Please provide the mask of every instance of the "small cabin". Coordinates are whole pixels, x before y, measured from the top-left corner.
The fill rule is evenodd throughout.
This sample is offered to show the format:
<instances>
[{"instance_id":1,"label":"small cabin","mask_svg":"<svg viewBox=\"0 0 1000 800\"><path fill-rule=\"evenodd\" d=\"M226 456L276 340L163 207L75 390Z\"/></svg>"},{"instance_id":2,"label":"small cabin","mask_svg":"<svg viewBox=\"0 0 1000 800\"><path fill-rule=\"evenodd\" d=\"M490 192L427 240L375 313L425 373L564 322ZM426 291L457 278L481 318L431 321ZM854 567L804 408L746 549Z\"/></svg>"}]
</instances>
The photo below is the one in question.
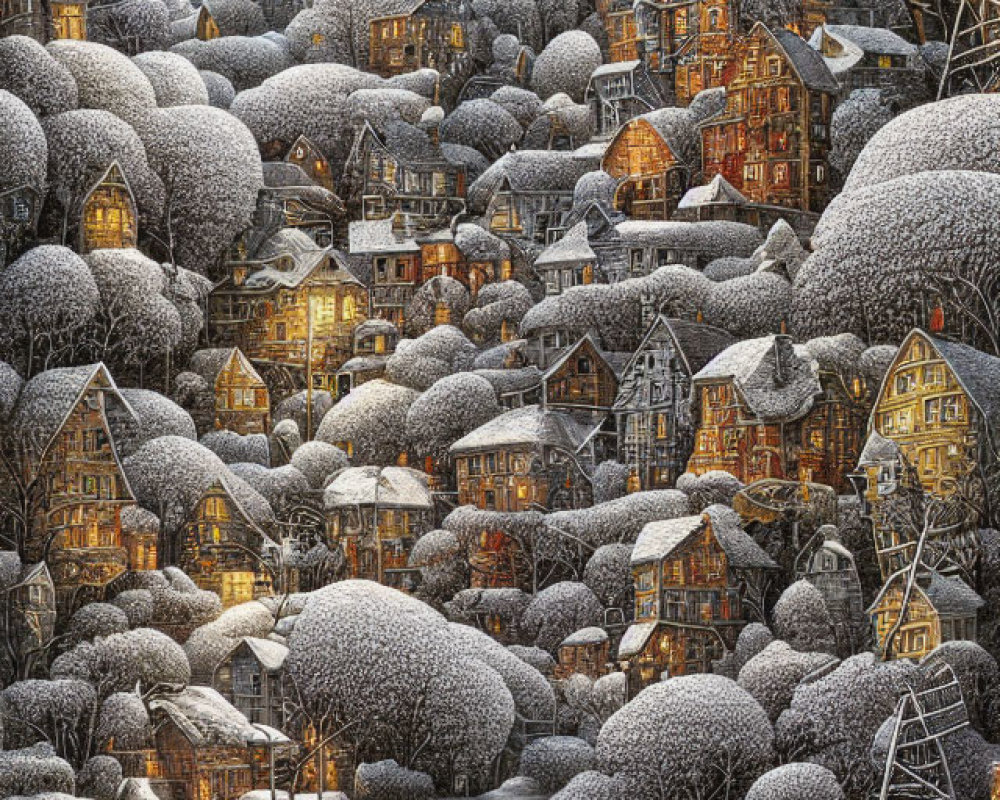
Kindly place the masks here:
<instances>
[{"instance_id":1,"label":"small cabin","mask_svg":"<svg viewBox=\"0 0 1000 800\"><path fill-rule=\"evenodd\" d=\"M214 395L215 428L229 430L242 435L269 432L270 406L269 393L265 383L246 356L237 348L217 348L196 351L191 357L189 369L204 378Z\"/></svg>"},{"instance_id":2,"label":"small cabin","mask_svg":"<svg viewBox=\"0 0 1000 800\"><path fill-rule=\"evenodd\" d=\"M108 169L103 176L89 191L83 200L80 218L80 253L86 253L98 249L112 249L135 248L138 240L137 208L133 193L120 165L116 161Z\"/></svg>"},{"instance_id":3,"label":"small cabin","mask_svg":"<svg viewBox=\"0 0 1000 800\"><path fill-rule=\"evenodd\" d=\"M322 151L303 134L292 145L285 157L286 162L298 166L315 184L333 192L335 188L331 168L329 161Z\"/></svg>"},{"instance_id":4,"label":"small cabin","mask_svg":"<svg viewBox=\"0 0 1000 800\"><path fill-rule=\"evenodd\" d=\"M198 14L196 25L196 39L203 41L209 41L215 39L220 38L221 34L219 26L207 3L203 3Z\"/></svg>"},{"instance_id":5,"label":"small cabin","mask_svg":"<svg viewBox=\"0 0 1000 800\"><path fill-rule=\"evenodd\" d=\"M623 124L635 117L666 105L657 85L640 60L605 64L593 71L584 100L590 105L597 124L597 134L600 138L613 136Z\"/></svg>"},{"instance_id":6,"label":"small cabin","mask_svg":"<svg viewBox=\"0 0 1000 800\"><path fill-rule=\"evenodd\" d=\"M470 59L467 26L471 18L471 6L464 0L421 0L409 13L379 17L369 22L369 70L386 78L426 68L434 69L444 75L459 72Z\"/></svg>"},{"instance_id":7,"label":"small cabin","mask_svg":"<svg viewBox=\"0 0 1000 800\"><path fill-rule=\"evenodd\" d=\"M398 329L402 329L405 321L405 308L414 295L419 284L421 248L412 237L394 233L392 219L351 222L349 226L349 247L351 256L364 256L371 259L372 267L371 310L372 316L392 322Z\"/></svg>"},{"instance_id":8,"label":"small cabin","mask_svg":"<svg viewBox=\"0 0 1000 800\"><path fill-rule=\"evenodd\" d=\"M833 620L838 642L850 642L851 628L864 617L865 610L860 579L853 554L840 541L837 529L834 525L826 525L816 533L823 536L823 540L806 562L803 575L822 595Z\"/></svg>"},{"instance_id":9,"label":"small cabin","mask_svg":"<svg viewBox=\"0 0 1000 800\"><path fill-rule=\"evenodd\" d=\"M581 674L593 680L598 679L609 672L610 662L610 646L608 634L602 627L587 627L572 634L562 641L558 648L558 663L555 669L555 678L564 680L575 674Z\"/></svg>"},{"instance_id":10,"label":"small cabin","mask_svg":"<svg viewBox=\"0 0 1000 800\"><path fill-rule=\"evenodd\" d=\"M341 366L337 374L337 397L343 397L355 388L367 382L380 378L384 375L387 358L394 352L399 338L399 332L395 325L387 320L372 318L357 326L354 333L353 357Z\"/></svg>"},{"instance_id":11,"label":"small cabin","mask_svg":"<svg viewBox=\"0 0 1000 800\"><path fill-rule=\"evenodd\" d=\"M17 653L21 663L19 673L9 676L14 679L42 677L40 672L46 661L46 649L54 638L57 610L55 585L44 561L22 567L20 576L16 583L6 589L5 605L8 640Z\"/></svg>"},{"instance_id":12,"label":"small cabin","mask_svg":"<svg viewBox=\"0 0 1000 800\"><path fill-rule=\"evenodd\" d=\"M258 197L257 219L266 218L269 223L274 219L272 234L282 227L293 228L305 233L319 247L328 247L332 245L334 230L339 227L345 215L345 208L341 199L330 189L315 182L302 166L288 161L266 161L262 163L264 187Z\"/></svg>"},{"instance_id":13,"label":"small cabin","mask_svg":"<svg viewBox=\"0 0 1000 800\"><path fill-rule=\"evenodd\" d=\"M923 569L918 575L905 610L903 621L895 631L890 644L887 640L900 620L909 574L908 570L902 570L894 574L885 584L868 611L880 650L887 659L909 658L919 660L944 642L960 640L977 641L977 613L986 602L960 578L945 576L934 570Z\"/></svg>"},{"instance_id":14,"label":"small cabin","mask_svg":"<svg viewBox=\"0 0 1000 800\"><path fill-rule=\"evenodd\" d=\"M814 31L808 43L821 54L828 67L841 86L841 97L846 97L856 89L884 89L902 92L920 90L924 72L917 46L907 41L893 31L885 28L824 24Z\"/></svg>"},{"instance_id":15,"label":"small cabin","mask_svg":"<svg viewBox=\"0 0 1000 800\"><path fill-rule=\"evenodd\" d=\"M582 221L566 232L560 239L543 250L534 263L533 268L545 284L546 295L561 295L566 289L576 286L589 285L595 282L595 271L597 267L597 257L590 245L588 239L586 222Z\"/></svg>"},{"instance_id":16,"label":"small cabin","mask_svg":"<svg viewBox=\"0 0 1000 800\"><path fill-rule=\"evenodd\" d=\"M217 480L205 491L193 510L182 534L178 564L192 579L198 587L219 594L224 609L272 594L273 572L265 548L274 546L269 538L244 509L224 480Z\"/></svg>"},{"instance_id":17,"label":"small cabin","mask_svg":"<svg viewBox=\"0 0 1000 800\"><path fill-rule=\"evenodd\" d=\"M610 354L599 349L595 337L588 333L574 345L566 349L561 357L555 361L542 378L544 402L546 409L586 412L590 416L604 416L612 409L618 389L619 373L621 366L621 354Z\"/></svg>"},{"instance_id":18,"label":"small cabin","mask_svg":"<svg viewBox=\"0 0 1000 800\"><path fill-rule=\"evenodd\" d=\"M288 649L285 645L275 641L254 637L244 637L217 666L211 680L212 686L252 723L257 723L279 728L284 724L283 701L285 697L282 672Z\"/></svg>"}]
</instances>

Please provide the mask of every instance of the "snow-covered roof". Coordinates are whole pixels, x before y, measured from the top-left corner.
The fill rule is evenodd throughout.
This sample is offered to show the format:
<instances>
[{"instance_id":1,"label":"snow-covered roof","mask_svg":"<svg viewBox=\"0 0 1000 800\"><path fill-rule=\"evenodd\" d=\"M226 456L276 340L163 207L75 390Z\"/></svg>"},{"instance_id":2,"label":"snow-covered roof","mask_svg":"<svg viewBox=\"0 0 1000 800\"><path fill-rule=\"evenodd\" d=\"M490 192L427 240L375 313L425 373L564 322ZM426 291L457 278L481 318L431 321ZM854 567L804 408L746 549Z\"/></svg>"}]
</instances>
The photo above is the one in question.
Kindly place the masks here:
<instances>
[{"instance_id":1,"label":"snow-covered roof","mask_svg":"<svg viewBox=\"0 0 1000 800\"><path fill-rule=\"evenodd\" d=\"M262 666L269 672L278 672L283 666L289 652L288 647L278 642L268 639L246 636L242 641L252 652Z\"/></svg>"},{"instance_id":2,"label":"snow-covered roof","mask_svg":"<svg viewBox=\"0 0 1000 800\"><path fill-rule=\"evenodd\" d=\"M739 515L728 507L716 504L705 510L704 514L650 522L642 530L633 550L630 562L633 566L667 558L693 534L702 529L707 518L711 525L712 532L733 567L742 568L775 569L777 565L754 541L741 527Z\"/></svg>"},{"instance_id":3,"label":"snow-covered roof","mask_svg":"<svg viewBox=\"0 0 1000 800\"><path fill-rule=\"evenodd\" d=\"M238 359L250 378L263 384L263 380L248 359L236 348L209 348L196 351L191 357L189 364L189 370L204 378L210 385L214 386L220 374L229 364L234 357Z\"/></svg>"},{"instance_id":4,"label":"snow-covered roof","mask_svg":"<svg viewBox=\"0 0 1000 800\"><path fill-rule=\"evenodd\" d=\"M165 713L194 747L222 746L227 747L243 747L252 742L267 741L263 733L252 726L245 716L214 689L206 686L189 686L176 693L164 693L153 695L148 702L150 710ZM282 734L274 730L275 741L285 743L290 740Z\"/></svg>"},{"instance_id":5,"label":"snow-covered roof","mask_svg":"<svg viewBox=\"0 0 1000 800\"><path fill-rule=\"evenodd\" d=\"M516 446L538 447L543 446L552 446L573 452L590 431L583 431L568 415L545 410L537 405L529 405L506 412L476 429L452 444L449 451L453 454L474 451Z\"/></svg>"},{"instance_id":6,"label":"snow-covered roof","mask_svg":"<svg viewBox=\"0 0 1000 800\"><path fill-rule=\"evenodd\" d=\"M362 505L371 506L428 510L434 507L425 473L406 467L391 467L363 466L344 469L328 486L324 493L324 504L327 509Z\"/></svg>"},{"instance_id":7,"label":"snow-covered roof","mask_svg":"<svg viewBox=\"0 0 1000 800\"><path fill-rule=\"evenodd\" d=\"M940 616L973 617L985 603L982 597L958 576L945 576L934 570L925 570L917 576L917 585ZM875 611L890 588L898 583L904 587L908 578L908 571L904 569L893 574L886 582L869 609L869 613Z\"/></svg>"},{"instance_id":8,"label":"snow-covered roof","mask_svg":"<svg viewBox=\"0 0 1000 800\"><path fill-rule=\"evenodd\" d=\"M623 636L618 647L617 656L620 660L630 658L642 651L657 626L657 621L631 624Z\"/></svg>"},{"instance_id":9,"label":"snow-covered roof","mask_svg":"<svg viewBox=\"0 0 1000 800\"><path fill-rule=\"evenodd\" d=\"M838 92L839 86L820 53L792 31L783 28L769 29L759 22L755 24L752 34L760 28L768 34L785 54L790 65L808 89L830 93Z\"/></svg>"},{"instance_id":10,"label":"snow-covered roof","mask_svg":"<svg viewBox=\"0 0 1000 800\"><path fill-rule=\"evenodd\" d=\"M581 221L566 232L563 237L545 249L534 262L536 267L542 266L595 261L597 257L589 244L587 226L586 222Z\"/></svg>"},{"instance_id":11,"label":"snow-covered roof","mask_svg":"<svg viewBox=\"0 0 1000 800\"><path fill-rule=\"evenodd\" d=\"M488 380L500 396L507 394L527 391L536 387L542 382L542 372L536 365L530 365L525 367L513 369L473 369L473 373Z\"/></svg>"},{"instance_id":12,"label":"snow-covered roof","mask_svg":"<svg viewBox=\"0 0 1000 800\"><path fill-rule=\"evenodd\" d=\"M602 627L590 626L579 630L569 635L560 643L559 647L574 647L601 644L609 640L607 632Z\"/></svg>"},{"instance_id":13,"label":"snow-covered roof","mask_svg":"<svg viewBox=\"0 0 1000 800\"><path fill-rule=\"evenodd\" d=\"M859 466L876 465L883 462L898 461L900 457L900 449L897 443L880 435L876 430L871 430L858 461Z\"/></svg>"},{"instance_id":14,"label":"snow-covered roof","mask_svg":"<svg viewBox=\"0 0 1000 800\"><path fill-rule=\"evenodd\" d=\"M391 218L382 220L362 220L350 222L348 231L349 251L352 255L359 254L394 253L413 253L420 252L420 247L414 239L406 237L398 237L393 230L393 220Z\"/></svg>"},{"instance_id":15,"label":"snow-covered roof","mask_svg":"<svg viewBox=\"0 0 1000 800\"><path fill-rule=\"evenodd\" d=\"M648 523L641 532L632 552L631 565L636 565L659 560L665 557L692 534L703 526L704 521L701 515L693 515Z\"/></svg>"},{"instance_id":16,"label":"snow-covered roof","mask_svg":"<svg viewBox=\"0 0 1000 800\"><path fill-rule=\"evenodd\" d=\"M599 359L601 359L616 377L620 377L625 364L631 359L632 353L621 353L602 351L596 338L591 332L587 332L579 340L563 349L562 353L549 367L544 376L547 379L554 375L581 347L588 343Z\"/></svg>"},{"instance_id":17,"label":"snow-covered roof","mask_svg":"<svg viewBox=\"0 0 1000 800\"><path fill-rule=\"evenodd\" d=\"M593 167L586 161L577 157L571 152L551 150L518 150L505 154L490 166L468 189L468 199L470 208L477 212L485 210L490 198L506 182L513 193L542 193L571 195L579 178Z\"/></svg>"},{"instance_id":18,"label":"snow-covered roof","mask_svg":"<svg viewBox=\"0 0 1000 800\"><path fill-rule=\"evenodd\" d=\"M708 184L693 187L686 192L679 202L677 209L694 208L717 204L738 205L747 205L748 199L719 173Z\"/></svg>"},{"instance_id":19,"label":"snow-covered roof","mask_svg":"<svg viewBox=\"0 0 1000 800\"><path fill-rule=\"evenodd\" d=\"M1000 359L964 344L913 331L901 347L905 347L913 335L922 335L927 338L947 364L966 392L970 399L979 409L993 437L997 437L1000 421Z\"/></svg>"},{"instance_id":20,"label":"snow-covered roof","mask_svg":"<svg viewBox=\"0 0 1000 800\"><path fill-rule=\"evenodd\" d=\"M280 188L307 187L314 186L315 182L310 178L299 164L283 161L263 162L262 167L264 179L264 185L269 188Z\"/></svg>"},{"instance_id":21,"label":"snow-covered roof","mask_svg":"<svg viewBox=\"0 0 1000 800\"><path fill-rule=\"evenodd\" d=\"M571 151L574 158L581 161L593 161L600 162L610 144L610 140L598 140L589 142Z\"/></svg>"},{"instance_id":22,"label":"snow-covered roof","mask_svg":"<svg viewBox=\"0 0 1000 800\"><path fill-rule=\"evenodd\" d=\"M354 333L354 340L356 343L377 335L393 336L398 335L398 330L395 324L390 321L379 318L371 318L356 326Z\"/></svg>"},{"instance_id":23,"label":"snow-covered roof","mask_svg":"<svg viewBox=\"0 0 1000 800\"><path fill-rule=\"evenodd\" d=\"M771 335L764 337L737 342L719 354L694 376L695 383L732 381L751 412L761 420L790 420L799 418L812 408L814 398L823 392L818 377L819 365L803 345L793 345L789 337L780 335Z\"/></svg>"},{"instance_id":24,"label":"snow-covered roof","mask_svg":"<svg viewBox=\"0 0 1000 800\"><path fill-rule=\"evenodd\" d=\"M614 62L602 65L596 69L591 74L591 79L611 75L616 75L631 72L637 68L642 62L639 60L627 60L629 61Z\"/></svg>"},{"instance_id":25,"label":"snow-covered roof","mask_svg":"<svg viewBox=\"0 0 1000 800\"><path fill-rule=\"evenodd\" d=\"M721 255L750 255L762 242L760 231L754 226L726 220L714 220L697 222L644 220L627 220L614 226L624 247L666 247L693 251L700 250L717 252Z\"/></svg>"},{"instance_id":26,"label":"snow-covered roof","mask_svg":"<svg viewBox=\"0 0 1000 800\"><path fill-rule=\"evenodd\" d=\"M688 162L695 158L697 154L698 137L694 121L687 109L674 107L665 107L648 112L637 118L644 121L652 127L668 147L675 158L682 162Z\"/></svg>"},{"instance_id":27,"label":"snow-covered roof","mask_svg":"<svg viewBox=\"0 0 1000 800\"><path fill-rule=\"evenodd\" d=\"M364 356L356 356L350 359L340 366L338 370L338 374L344 374L377 370L384 370L388 357L385 355L366 355Z\"/></svg>"}]
</instances>

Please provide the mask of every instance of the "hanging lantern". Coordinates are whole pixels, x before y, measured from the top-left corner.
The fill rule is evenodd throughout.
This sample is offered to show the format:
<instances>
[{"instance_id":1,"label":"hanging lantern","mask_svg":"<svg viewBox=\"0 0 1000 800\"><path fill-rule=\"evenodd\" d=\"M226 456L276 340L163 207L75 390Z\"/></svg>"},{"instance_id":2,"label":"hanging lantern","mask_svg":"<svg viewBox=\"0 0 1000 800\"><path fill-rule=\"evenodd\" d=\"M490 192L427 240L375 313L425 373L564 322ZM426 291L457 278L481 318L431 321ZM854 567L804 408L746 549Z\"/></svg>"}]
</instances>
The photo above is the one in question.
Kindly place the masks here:
<instances>
[{"instance_id":1,"label":"hanging lantern","mask_svg":"<svg viewBox=\"0 0 1000 800\"><path fill-rule=\"evenodd\" d=\"M407 466L408 462L408 455L405 450L399 454L397 461L397 465L403 467Z\"/></svg>"},{"instance_id":2,"label":"hanging lantern","mask_svg":"<svg viewBox=\"0 0 1000 800\"><path fill-rule=\"evenodd\" d=\"M704 319L703 311L699 308L696 314L696 322L701 323L703 323Z\"/></svg>"},{"instance_id":3,"label":"hanging lantern","mask_svg":"<svg viewBox=\"0 0 1000 800\"><path fill-rule=\"evenodd\" d=\"M632 467L630 470L627 482L627 493L632 494L641 491L641 484L637 468Z\"/></svg>"},{"instance_id":4,"label":"hanging lantern","mask_svg":"<svg viewBox=\"0 0 1000 800\"><path fill-rule=\"evenodd\" d=\"M929 325L931 333L941 333L944 328L945 319L944 315L944 311L939 301L931 311Z\"/></svg>"}]
</instances>

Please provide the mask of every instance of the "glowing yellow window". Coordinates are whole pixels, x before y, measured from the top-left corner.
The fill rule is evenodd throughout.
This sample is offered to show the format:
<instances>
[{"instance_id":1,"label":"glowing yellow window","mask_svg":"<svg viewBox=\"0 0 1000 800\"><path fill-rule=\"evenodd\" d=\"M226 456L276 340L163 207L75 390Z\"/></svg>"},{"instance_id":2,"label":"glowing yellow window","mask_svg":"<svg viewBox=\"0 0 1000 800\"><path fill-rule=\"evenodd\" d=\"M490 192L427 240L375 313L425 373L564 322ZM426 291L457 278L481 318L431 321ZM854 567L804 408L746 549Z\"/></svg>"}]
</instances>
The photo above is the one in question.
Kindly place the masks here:
<instances>
[{"instance_id":1,"label":"glowing yellow window","mask_svg":"<svg viewBox=\"0 0 1000 800\"><path fill-rule=\"evenodd\" d=\"M523 484L517 487L517 495L518 499L522 500L527 499L528 495L528 486Z\"/></svg>"},{"instance_id":2,"label":"glowing yellow window","mask_svg":"<svg viewBox=\"0 0 1000 800\"><path fill-rule=\"evenodd\" d=\"M221 597L223 606L227 607L253 600L254 574L250 572L224 572L221 576Z\"/></svg>"},{"instance_id":3,"label":"glowing yellow window","mask_svg":"<svg viewBox=\"0 0 1000 800\"><path fill-rule=\"evenodd\" d=\"M356 312L356 301L353 295L348 294L343 298L342 313L342 321L347 322L351 321L354 319Z\"/></svg>"},{"instance_id":4,"label":"glowing yellow window","mask_svg":"<svg viewBox=\"0 0 1000 800\"><path fill-rule=\"evenodd\" d=\"M324 35L320 33L314 33L311 38L312 44L316 46L322 45L324 41Z\"/></svg>"},{"instance_id":5,"label":"glowing yellow window","mask_svg":"<svg viewBox=\"0 0 1000 800\"><path fill-rule=\"evenodd\" d=\"M386 350L386 337L383 335L377 335L375 338L374 349L375 354L384 354Z\"/></svg>"},{"instance_id":6,"label":"glowing yellow window","mask_svg":"<svg viewBox=\"0 0 1000 800\"><path fill-rule=\"evenodd\" d=\"M461 49L465 47L464 40L464 31L460 23L452 23L451 30L450 43L452 47Z\"/></svg>"},{"instance_id":7,"label":"glowing yellow window","mask_svg":"<svg viewBox=\"0 0 1000 800\"><path fill-rule=\"evenodd\" d=\"M882 69L887 69L892 67L892 61L890 55L879 55L878 60L878 67Z\"/></svg>"}]
</instances>

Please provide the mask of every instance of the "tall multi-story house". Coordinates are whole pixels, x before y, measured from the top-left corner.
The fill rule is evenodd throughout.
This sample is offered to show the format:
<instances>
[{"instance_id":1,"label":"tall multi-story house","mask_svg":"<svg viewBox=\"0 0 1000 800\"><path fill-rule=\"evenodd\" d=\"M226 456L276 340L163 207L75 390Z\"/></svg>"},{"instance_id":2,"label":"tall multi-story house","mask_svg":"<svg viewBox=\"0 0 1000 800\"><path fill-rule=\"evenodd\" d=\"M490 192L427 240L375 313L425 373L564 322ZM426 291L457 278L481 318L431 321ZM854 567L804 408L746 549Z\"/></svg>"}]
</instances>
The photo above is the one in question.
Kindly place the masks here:
<instances>
[{"instance_id":1,"label":"tall multi-story house","mask_svg":"<svg viewBox=\"0 0 1000 800\"><path fill-rule=\"evenodd\" d=\"M227 266L228 275L214 287L209 297L209 326L214 344L239 348L274 390L275 385L290 393L304 385L307 374L311 372L314 388L335 389L338 368L352 356L354 328L368 317L368 288L350 272L339 251L320 247L300 230L285 228L256 246L244 239L236 247Z\"/></svg>"},{"instance_id":2,"label":"tall multi-story house","mask_svg":"<svg viewBox=\"0 0 1000 800\"><path fill-rule=\"evenodd\" d=\"M904 105L914 102L920 95L925 79L925 67L921 60L917 46L907 41L893 31L882 28L827 24L816 29L809 40L810 46L820 52L832 74L840 84L840 96L845 97L856 89L882 89Z\"/></svg>"},{"instance_id":3,"label":"tall multi-story house","mask_svg":"<svg viewBox=\"0 0 1000 800\"><path fill-rule=\"evenodd\" d=\"M392 467L362 466L349 468L339 473L324 490L324 502L327 518L327 535L331 549L338 546L345 557L348 578L372 580L409 593L419 585L420 572L409 566L409 555L417 539L434 526L434 503L425 473L406 467Z\"/></svg>"},{"instance_id":4,"label":"tall multi-story house","mask_svg":"<svg viewBox=\"0 0 1000 800\"><path fill-rule=\"evenodd\" d=\"M719 173L752 202L814 213L822 212L831 195L827 158L830 147L830 125L835 98L840 88L820 54L794 33L785 29L772 30L757 22L744 42L735 76L728 85L726 111L702 124L702 172L706 181Z\"/></svg>"},{"instance_id":5,"label":"tall multi-story house","mask_svg":"<svg viewBox=\"0 0 1000 800\"><path fill-rule=\"evenodd\" d=\"M268 388L249 360L238 348L213 348L196 351L189 362L189 370L203 377L213 394L214 428L230 430L242 435L269 432L270 406Z\"/></svg>"},{"instance_id":6,"label":"tall multi-story house","mask_svg":"<svg viewBox=\"0 0 1000 800\"><path fill-rule=\"evenodd\" d=\"M220 479L206 489L192 511L182 533L177 563L199 588L219 594L224 609L271 594L273 587L274 567L267 549L275 545L247 512L224 480Z\"/></svg>"},{"instance_id":7,"label":"tall multi-story house","mask_svg":"<svg viewBox=\"0 0 1000 800\"><path fill-rule=\"evenodd\" d=\"M657 315L639 347L624 367L613 409L617 421L618 439L618 459L629 467L643 490L673 488L678 477L684 472L694 444L696 420L692 412L692 377L720 352L733 343L733 337L725 331L704 324Z\"/></svg>"},{"instance_id":8,"label":"tall multi-story house","mask_svg":"<svg viewBox=\"0 0 1000 800\"><path fill-rule=\"evenodd\" d=\"M794 345L787 335L774 335L740 342L724 350L694 376L694 401L699 409L695 447L686 469L698 475L713 469L730 472L745 484L766 478L813 481L841 490L847 485L846 477L860 450L860 432L867 409L866 388L846 375L824 370L805 345Z\"/></svg>"},{"instance_id":9,"label":"tall multi-story house","mask_svg":"<svg viewBox=\"0 0 1000 800\"><path fill-rule=\"evenodd\" d=\"M0 38L15 35L23 35L31 37L44 44L51 40L69 39L80 40L87 40L87 28L86 24L87 4L86 0L51 0L47 3L40 0L1 0L0 5Z\"/></svg>"},{"instance_id":10,"label":"tall multi-story house","mask_svg":"<svg viewBox=\"0 0 1000 800\"><path fill-rule=\"evenodd\" d=\"M969 570L974 565L978 548L977 530L988 512L989 492L981 477L990 474L995 463L997 411L995 386L1000 379L1000 359L966 346L915 329L906 337L884 379L871 415L869 439L859 460L858 473L854 478L867 514L872 518L877 557L884 581L911 562L917 536L899 515L904 513L905 494L914 490L942 500L955 499L957 504L968 511L963 524L954 526L946 533L950 566L941 566L944 571L956 566Z\"/></svg>"},{"instance_id":11,"label":"tall multi-story house","mask_svg":"<svg viewBox=\"0 0 1000 800\"><path fill-rule=\"evenodd\" d=\"M639 60L638 36L636 28L636 18L633 9L633 0L598 0L595 4L596 10L604 25L608 36L609 46L609 61L617 63Z\"/></svg>"},{"instance_id":12,"label":"tall multi-story house","mask_svg":"<svg viewBox=\"0 0 1000 800\"><path fill-rule=\"evenodd\" d=\"M406 307L415 294L420 282L420 246L408 233L395 230L392 219L351 222L349 226L349 248L351 256L360 256L371 260L371 316L392 322L400 331L404 327Z\"/></svg>"},{"instance_id":13,"label":"tall multi-story house","mask_svg":"<svg viewBox=\"0 0 1000 800\"><path fill-rule=\"evenodd\" d=\"M597 127L596 134L600 138L612 137L621 125L638 116L664 106L665 102L657 85L640 60L614 62L600 66L593 73L584 99L591 107Z\"/></svg>"},{"instance_id":14,"label":"tall multi-story house","mask_svg":"<svg viewBox=\"0 0 1000 800\"><path fill-rule=\"evenodd\" d=\"M740 526L739 516L729 507L712 505L699 515L647 523L641 532L631 557L635 599L634 622L626 631L618 647L617 659L626 672L630 697L651 683L670 677L709 672L713 662L733 648L740 631L753 615L760 616L761 589L767 573L779 567Z\"/></svg>"},{"instance_id":15,"label":"tall multi-story house","mask_svg":"<svg viewBox=\"0 0 1000 800\"><path fill-rule=\"evenodd\" d=\"M4 614L7 651L0 655L0 664L11 669L5 676L8 682L39 677L48 661L48 648L54 639L57 610L55 586L45 562L22 566L19 576L6 588L0 606Z\"/></svg>"},{"instance_id":16,"label":"tall multi-story house","mask_svg":"<svg viewBox=\"0 0 1000 800\"><path fill-rule=\"evenodd\" d=\"M615 208L633 219L668 220L688 187L697 166L697 134L692 119L686 110L677 108L660 108L629 120L617 132L603 156L602 169L620 182L615 195Z\"/></svg>"},{"instance_id":17,"label":"tall multi-story house","mask_svg":"<svg viewBox=\"0 0 1000 800\"><path fill-rule=\"evenodd\" d=\"M382 125L376 130L368 120L363 123L347 161L346 171L351 185L350 201L360 208L361 220L380 220L395 217L405 221L408 227L427 229L448 224L452 218L464 210L467 187L466 165L448 159L440 145L424 131L397 118Z\"/></svg>"},{"instance_id":18,"label":"tall multi-story house","mask_svg":"<svg viewBox=\"0 0 1000 800\"><path fill-rule=\"evenodd\" d=\"M136 503L112 440L106 409L109 403L125 404L104 364L86 366L54 369L36 375L25 386L12 420L12 431L26 486L38 487L39 501L32 503L25 553L27 560L46 562L56 588L59 612L70 613L84 603L103 598L105 587L128 567L127 553L122 540L121 511Z\"/></svg>"},{"instance_id":19,"label":"tall multi-story house","mask_svg":"<svg viewBox=\"0 0 1000 800\"><path fill-rule=\"evenodd\" d=\"M375 18L369 24L369 70L386 78L426 68L434 69L443 75L463 75L471 64L469 49L469 26L472 16L471 4L464 0L417 0L408 12Z\"/></svg>"},{"instance_id":20,"label":"tall multi-story house","mask_svg":"<svg viewBox=\"0 0 1000 800\"><path fill-rule=\"evenodd\" d=\"M251 722L281 729L285 722L283 703L286 695L282 672L288 649L284 644L268 639L247 636L240 639L238 643L219 663L211 676L197 676L198 678L207 677L206 681Z\"/></svg>"},{"instance_id":21,"label":"tall multi-story house","mask_svg":"<svg viewBox=\"0 0 1000 800\"><path fill-rule=\"evenodd\" d=\"M354 356L341 366L337 374L337 394L340 398L365 382L381 378L384 373L387 359L394 351L399 338L399 332L395 325L387 320L372 318L358 325L354 333Z\"/></svg>"}]
</instances>

